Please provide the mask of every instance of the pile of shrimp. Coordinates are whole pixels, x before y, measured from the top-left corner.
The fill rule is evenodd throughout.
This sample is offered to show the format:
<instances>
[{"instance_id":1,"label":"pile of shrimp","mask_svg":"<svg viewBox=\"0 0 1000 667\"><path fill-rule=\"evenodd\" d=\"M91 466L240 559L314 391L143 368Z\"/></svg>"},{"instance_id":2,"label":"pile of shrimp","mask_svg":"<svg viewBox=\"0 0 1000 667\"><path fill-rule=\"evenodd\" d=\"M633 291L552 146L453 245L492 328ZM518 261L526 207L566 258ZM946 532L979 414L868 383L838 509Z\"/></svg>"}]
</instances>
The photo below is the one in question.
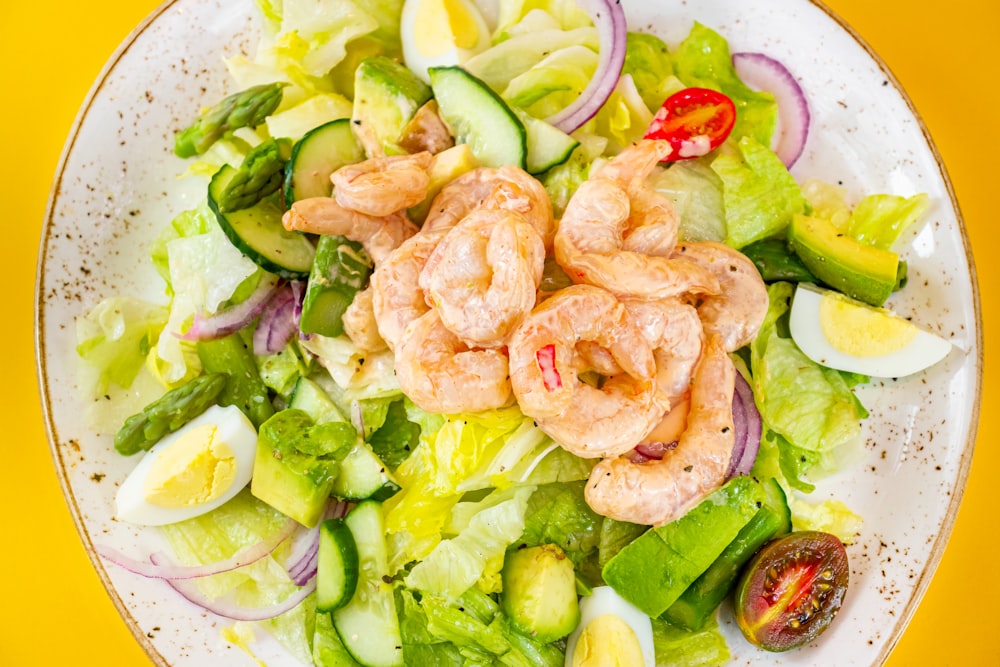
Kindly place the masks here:
<instances>
[{"instance_id":1,"label":"pile of shrimp","mask_svg":"<svg viewBox=\"0 0 1000 667\"><path fill-rule=\"evenodd\" d=\"M670 152L668 143L645 139L593 169L556 221L550 199L540 182L518 167L476 168L451 181L434 197L426 220L418 229L405 211L426 198L434 155L428 152L373 158L333 173L334 196L296 201L282 219L287 230L341 235L362 244L376 265L369 286L356 297L344 317L345 331L362 350L391 349L401 390L423 410L444 414L484 411L516 403L553 441L579 457L598 459L585 490L586 501L599 514L630 522L657 526L672 521L725 481L735 438L732 411L735 370L729 354L753 339L769 306L766 288L755 266L739 252L721 243L679 241L677 216L670 201L650 187L649 178ZM553 292L540 290L546 258L553 258L573 284ZM641 443L664 452L661 459L635 454Z\"/></svg>"}]
</instances>

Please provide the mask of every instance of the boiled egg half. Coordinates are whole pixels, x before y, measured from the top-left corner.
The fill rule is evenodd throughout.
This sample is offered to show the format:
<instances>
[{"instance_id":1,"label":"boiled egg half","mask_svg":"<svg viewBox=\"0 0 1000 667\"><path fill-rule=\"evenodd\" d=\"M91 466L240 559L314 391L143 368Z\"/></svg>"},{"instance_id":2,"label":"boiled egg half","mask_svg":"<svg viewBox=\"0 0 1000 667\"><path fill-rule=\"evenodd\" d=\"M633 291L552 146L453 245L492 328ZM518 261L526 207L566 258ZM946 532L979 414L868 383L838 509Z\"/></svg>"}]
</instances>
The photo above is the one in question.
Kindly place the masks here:
<instances>
[{"instance_id":1,"label":"boiled egg half","mask_svg":"<svg viewBox=\"0 0 1000 667\"><path fill-rule=\"evenodd\" d=\"M593 588L591 595L582 597L580 601L581 620L578 626L568 637L565 663L565 667L656 667L651 620L648 616L622 597L610 585Z\"/></svg>"},{"instance_id":2,"label":"boiled egg half","mask_svg":"<svg viewBox=\"0 0 1000 667\"><path fill-rule=\"evenodd\" d=\"M401 15L401 40L404 59L408 67L422 79L429 83L428 69L433 67L459 65L490 46L490 30L482 13L471 0L406 0Z\"/></svg>"},{"instance_id":3,"label":"boiled egg half","mask_svg":"<svg viewBox=\"0 0 1000 667\"><path fill-rule=\"evenodd\" d=\"M258 434L249 419L235 406L212 406L180 429L166 436L150 448L120 487L116 496L117 518L130 523L149 526L170 524L198 516L218 507L233 497L251 481Z\"/></svg>"},{"instance_id":4,"label":"boiled egg half","mask_svg":"<svg viewBox=\"0 0 1000 667\"><path fill-rule=\"evenodd\" d=\"M946 356L953 346L950 342L926 331L887 309L874 307L854 300L837 292L822 289L800 282L794 295L790 315L790 333L795 343L808 358L826 367L875 377L896 378L914 374L935 364Z\"/></svg>"}]
</instances>

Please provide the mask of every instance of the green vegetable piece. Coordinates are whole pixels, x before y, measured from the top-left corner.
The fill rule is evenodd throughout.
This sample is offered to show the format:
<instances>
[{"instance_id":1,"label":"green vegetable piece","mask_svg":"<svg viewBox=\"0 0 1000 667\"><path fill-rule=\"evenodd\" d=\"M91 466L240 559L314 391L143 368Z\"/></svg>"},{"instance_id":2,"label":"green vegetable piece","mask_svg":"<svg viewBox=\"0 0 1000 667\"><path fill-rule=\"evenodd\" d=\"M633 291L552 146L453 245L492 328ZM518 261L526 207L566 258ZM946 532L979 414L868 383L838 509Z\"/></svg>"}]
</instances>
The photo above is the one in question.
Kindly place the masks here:
<instances>
[{"instance_id":1,"label":"green vegetable piece","mask_svg":"<svg viewBox=\"0 0 1000 667\"><path fill-rule=\"evenodd\" d=\"M708 496L680 519L650 530L623 549L605 565L602 571L605 581L623 597L652 617L657 617L673 604L681 595L722 553L757 512L764 499L763 491L757 482L747 477L736 477Z\"/></svg>"},{"instance_id":2,"label":"green vegetable piece","mask_svg":"<svg viewBox=\"0 0 1000 667\"><path fill-rule=\"evenodd\" d=\"M114 444L116 450L122 455L129 456L143 450L147 450L164 436L182 427L214 404L227 385L227 375L223 373L210 373L195 378L183 385L170 391L148 405L139 413L128 418L115 437Z\"/></svg>"},{"instance_id":3,"label":"green vegetable piece","mask_svg":"<svg viewBox=\"0 0 1000 667\"><path fill-rule=\"evenodd\" d=\"M828 220L802 215L795 215L787 231L788 245L811 272L825 284L853 298L875 306L882 306L896 287L899 273L899 256L895 253L868 245L840 232Z\"/></svg>"},{"instance_id":4,"label":"green vegetable piece","mask_svg":"<svg viewBox=\"0 0 1000 667\"><path fill-rule=\"evenodd\" d=\"M410 70L400 63L386 56L375 56L362 59L355 72L353 121L362 125L367 135L388 154L397 154L402 152L397 143L404 128L421 106L431 99L431 89Z\"/></svg>"},{"instance_id":5,"label":"green vegetable piece","mask_svg":"<svg viewBox=\"0 0 1000 667\"><path fill-rule=\"evenodd\" d=\"M772 538L787 533L791 528L791 516L784 492L776 480L770 478L762 483L767 500L757 513L705 572L664 613L662 618L671 623L693 631L702 629L708 619L733 588L744 566L759 549Z\"/></svg>"},{"instance_id":6,"label":"green vegetable piece","mask_svg":"<svg viewBox=\"0 0 1000 667\"><path fill-rule=\"evenodd\" d=\"M217 202L218 209L223 212L230 212L248 208L277 191L282 185L284 178L284 170L290 151L288 140L277 140L272 138L253 148L246 156L240 166L226 184Z\"/></svg>"},{"instance_id":7,"label":"green vegetable piece","mask_svg":"<svg viewBox=\"0 0 1000 667\"><path fill-rule=\"evenodd\" d=\"M273 113L280 104L285 83L273 83L255 86L229 96L201 115L192 125L176 134L174 152L178 157L187 158L202 154L227 133L243 127L255 127L263 123L266 117Z\"/></svg>"},{"instance_id":8,"label":"green vegetable piece","mask_svg":"<svg viewBox=\"0 0 1000 667\"><path fill-rule=\"evenodd\" d=\"M250 493L259 499L305 526L314 527L320 520L338 474L340 462L356 440L357 434L352 425L342 422L329 422L316 425L305 412L295 409L287 409L276 413L260 426Z\"/></svg>"},{"instance_id":9,"label":"green vegetable piece","mask_svg":"<svg viewBox=\"0 0 1000 667\"><path fill-rule=\"evenodd\" d=\"M197 342L197 353L204 369L207 373L228 372L230 377L218 399L220 405L237 405L257 428L275 413L266 387L259 374L255 357L239 333L235 333L223 338Z\"/></svg>"},{"instance_id":10,"label":"green vegetable piece","mask_svg":"<svg viewBox=\"0 0 1000 667\"><path fill-rule=\"evenodd\" d=\"M312 643L312 655L313 663L318 667L361 667L359 663L355 661L344 645L338 633L334 627L330 613L317 613L315 617L315 626Z\"/></svg>"},{"instance_id":11,"label":"green vegetable piece","mask_svg":"<svg viewBox=\"0 0 1000 667\"><path fill-rule=\"evenodd\" d=\"M318 552L317 587L317 610L327 612L332 611L345 605L355 593L358 580L359 561L356 543L350 530L341 518L331 518L321 523Z\"/></svg>"},{"instance_id":12,"label":"green vegetable piece","mask_svg":"<svg viewBox=\"0 0 1000 667\"><path fill-rule=\"evenodd\" d=\"M506 555L502 573L503 592L501 600L501 607L509 618L513 628L541 643L547 643L566 636L575 629L581 619L576 590L575 568L562 549L552 543L538 546L509 551Z\"/></svg>"},{"instance_id":13,"label":"green vegetable piece","mask_svg":"<svg viewBox=\"0 0 1000 667\"><path fill-rule=\"evenodd\" d=\"M741 251L754 263L765 282L783 281L798 282L817 282L817 278L809 271L798 256L790 250L787 243L781 239L764 239L745 246Z\"/></svg>"},{"instance_id":14,"label":"green vegetable piece","mask_svg":"<svg viewBox=\"0 0 1000 667\"><path fill-rule=\"evenodd\" d=\"M335 337L343 333L343 314L367 281L372 271L373 263L361 245L341 236L321 236L318 243L304 298L300 320L300 330L305 333L316 333L324 336Z\"/></svg>"}]
</instances>

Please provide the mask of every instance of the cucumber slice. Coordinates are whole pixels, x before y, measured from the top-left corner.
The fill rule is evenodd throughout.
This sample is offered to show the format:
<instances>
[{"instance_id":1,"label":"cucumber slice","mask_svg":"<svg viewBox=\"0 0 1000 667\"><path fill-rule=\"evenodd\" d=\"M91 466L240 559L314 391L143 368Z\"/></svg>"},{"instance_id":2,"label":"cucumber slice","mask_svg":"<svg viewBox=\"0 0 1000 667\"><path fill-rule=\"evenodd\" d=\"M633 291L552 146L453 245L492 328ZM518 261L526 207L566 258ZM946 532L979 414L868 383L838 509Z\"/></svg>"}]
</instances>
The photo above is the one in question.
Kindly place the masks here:
<instances>
[{"instance_id":1,"label":"cucumber slice","mask_svg":"<svg viewBox=\"0 0 1000 667\"><path fill-rule=\"evenodd\" d=\"M282 224L282 210L272 199L265 199L249 208L226 213L221 210L218 202L237 170L229 165L225 165L213 176L208 189L208 203L224 233L241 252L263 269L288 279L302 279L308 275L312 267L315 250L309 239L303 234L285 229Z\"/></svg>"},{"instance_id":2,"label":"cucumber slice","mask_svg":"<svg viewBox=\"0 0 1000 667\"><path fill-rule=\"evenodd\" d=\"M400 667L404 664L401 635L392 586L383 579L388 576L388 559L385 538L386 530L381 504L375 501L367 500L354 507L344 519L355 541L359 559L359 572L356 590L348 603L332 612L334 624L346 648L357 661L367 667Z\"/></svg>"},{"instance_id":3,"label":"cucumber slice","mask_svg":"<svg viewBox=\"0 0 1000 667\"><path fill-rule=\"evenodd\" d=\"M451 129L457 143L469 145L480 164L489 167L497 167L510 164L526 169L527 161L527 134L523 124L509 106L491 89L482 81L457 66L429 68L432 91L438 104L441 117Z\"/></svg>"},{"instance_id":4,"label":"cucumber slice","mask_svg":"<svg viewBox=\"0 0 1000 667\"><path fill-rule=\"evenodd\" d=\"M316 424L328 422L346 422L347 420L327 393L314 381L306 377L300 376L296 382L289 399L289 408L299 409L305 412Z\"/></svg>"},{"instance_id":5,"label":"cucumber slice","mask_svg":"<svg viewBox=\"0 0 1000 667\"><path fill-rule=\"evenodd\" d=\"M365 154L352 129L350 119L342 118L321 125L310 131L293 146L290 159L286 166L283 186L286 205L289 206L297 200L320 196L329 197L332 192L331 174L342 166L359 162L365 159Z\"/></svg>"},{"instance_id":6,"label":"cucumber slice","mask_svg":"<svg viewBox=\"0 0 1000 667\"><path fill-rule=\"evenodd\" d=\"M532 174L540 174L567 161L575 149L580 145L579 141L542 119L538 119L519 109L511 107L513 111L525 127L527 145L526 170Z\"/></svg>"},{"instance_id":7,"label":"cucumber slice","mask_svg":"<svg viewBox=\"0 0 1000 667\"><path fill-rule=\"evenodd\" d=\"M348 500L358 500L371 499L382 501L395 494L400 488L391 477L385 465L366 442L359 441L345 457L341 464L337 477L334 483L332 494L337 497Z\"/></svg>"},{"instance_id":8,"label":"cucumber slice","mask_svg":"<svg viewBox=\"0 0 1000 667\"><path fill-rule=\"evenodd\" d=\"M346 604L354 594L358 583L359 559L357 548L353 535L342 519L332 518L321 523L318 552L317 587L316 591L317 610L324 612L329 612L340 608Z\"/></svg>"}]
</instances>

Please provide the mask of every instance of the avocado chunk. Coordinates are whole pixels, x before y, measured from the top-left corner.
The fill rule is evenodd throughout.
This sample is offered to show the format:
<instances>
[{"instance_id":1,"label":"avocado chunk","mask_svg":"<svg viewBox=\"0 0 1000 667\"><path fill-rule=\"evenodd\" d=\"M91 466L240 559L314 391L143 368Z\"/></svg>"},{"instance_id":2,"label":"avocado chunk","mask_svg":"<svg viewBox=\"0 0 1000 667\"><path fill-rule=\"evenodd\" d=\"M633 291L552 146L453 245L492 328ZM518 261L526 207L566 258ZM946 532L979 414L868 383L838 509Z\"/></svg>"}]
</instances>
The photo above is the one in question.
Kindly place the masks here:
<instances>
[{"instance_id":1,"label":"avocado chunk","mask_svg":"<svg viewBox=\"0 0 1000 667\"><path fill-rule=\"evenodd\" d=\"M620 551L604 565L602 573L604 580L622 596L651 617L657 617L667 610L700 575L707 570L758 511L765 500L765 495L759 483L750 477L740 476L733 479L712 493L679 519L648 531Z\"/></svg>"},{"instance_id":2,"label":"avocado chunk","mask_svg":"<svg viewBox=\"0 0 1000 667\"><path fill-rule=\"evenodd\" d=\"M477 167L478 163L468 144L459 144L436 154L432 163L429 175L430 179L426 197L423 201L408 209L409 216L417 225L422 225L428 214L433 200L447 184L467 172Z\"/></svg>"},{"instance_id":3,"label":"avocado chunk","mask_svg":"<svg viewBox=\"0 0 1000 667\"><path fill-rule=\"evenodd\" d=\"M788 244L809 271L827 285L851 297L874 306L881 306L897 287L901 264L899 256L895 253L865 244L841 232L829 220L801 215L795 215L787 230Z\"/></svg>"},{"instance_id":4,"label":"avocado chunk","mask_svg":"<svg viewBox=\"0 0 1000 667\"><path fill-rule=\"evenodd\" d=\"M388 155L406 153L397 144L404 129L419 108L432 98L431 89L411 71L401 64L385 56L374 56L363 59L356 70L354 88L355 94L352 121L362 127L362 136L369 138Z\"/></svg>"},{"instance_id":5,"label":"avocado chunk","mask_svg":"<svg viewBox=\"0 0 1000 667\"><path fill-rule=\"evenodd\" d=\"M503 589L501 605L515 630L541 643L547 643L566 636L576 628L580 619L574 566L562 549L553 543L510 551L506 555L501 575Z\"/></svg>"},{"instance_id":6,"label":"avocado chunk","mask_svg":"<svg viewBox=\"0 0 1000 667\"><path fill-rule=\"evenodd\" d=\"M341 462L357 439L357 432L351 424L344 422L328 422L316 425L304 411L296 409L286 409L276 413L260 426L251 487L251 493L260 500L309 528L317 525L333 489Z\"/></svg>"}]
</instances>

